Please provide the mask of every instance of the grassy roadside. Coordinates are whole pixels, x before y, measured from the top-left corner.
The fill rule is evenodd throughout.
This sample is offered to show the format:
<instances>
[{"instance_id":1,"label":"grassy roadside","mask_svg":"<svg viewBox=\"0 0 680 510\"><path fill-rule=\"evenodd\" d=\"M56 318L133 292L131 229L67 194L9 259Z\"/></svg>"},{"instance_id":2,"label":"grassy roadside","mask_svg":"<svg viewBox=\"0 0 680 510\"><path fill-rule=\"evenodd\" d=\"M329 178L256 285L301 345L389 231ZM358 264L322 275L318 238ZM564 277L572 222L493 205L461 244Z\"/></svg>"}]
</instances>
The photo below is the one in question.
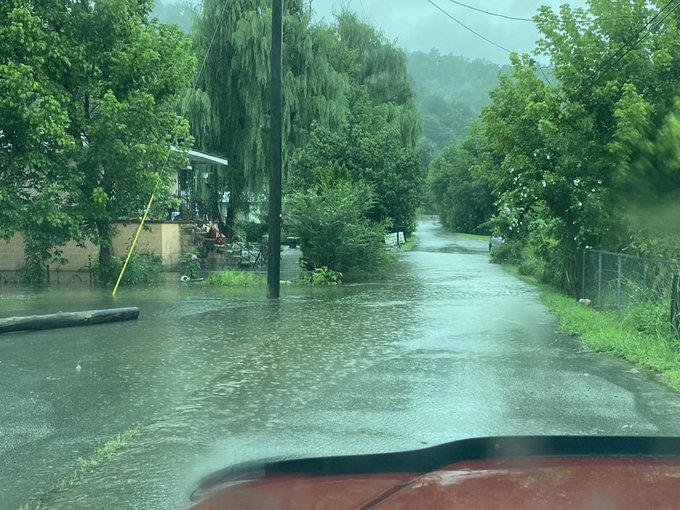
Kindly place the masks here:
<instances>
[{"instance_id":1,"label":"grassy roadside","mask_svg":"<svg viewBox=\"0 0 680 510\"><path fill-rule=\"evenodd\" d=\"M140 434L142 428L142 424L136 424L95 450L89 457L79 459L72 471L58 481L44 492L35 500L21 506L18 510L39 510L46 507L55 496L76 486L83 478L97 467L101 463L112 457L121 451L126 445L130 439Z\"/></svg>"},{"instance_id":2,"label":"grassy roadside","mask_svg":"<svg viewBox=\"0 0 680 510\"><path fill-rule=\"evenodd\" d=\"M254 287L263 286L267 284L266 276L261 274L252 273L247 271L224 270L222 271L216 271L211 273L206 277L205 282L208 285L216 285L228 287Z\"/></svg>"},{"instance_id":3,"label":"grassy roadside","mask_svg":"<svg viewBox=\"0 0 680 510\"><path fill-rule=\"evenodd\" d=\"M417 238L416 235L412 234L406 240L404 244L400 246L400 250L403 251L411 251L415 246L417 242Z\"/></svg>"},{"instance_id":4,"label":"grassy roadside","mask_svg":"<svg viewBox=\"0 0 680 510\"><path fill-rule=\"evenodd\" d=\"M474 240L484 241L488 243L489 239L488 235L473 234L465 233L456 233L456 235L459 235L466 238Z\"/></svg>"},{"instance_id":5,"label":"grassy roadside","mask_svg":"<svg viewBox=\"0 0 680 510\"><path fill-rule=\"evenodd\" d=\"M531 279L517 274L516 268L504 266L505 270L538 287L541 292L541 301L547 305L551 313L559 318L562 331L569 335L578 336L585 349L610 354L647 367L659 372L663 381L675 390L680 390L680 346L668 337L638 331L625 321L621 322L615 315L596 311L581 304L575 299L565 295L553 288L539 284Z\"/></svg>"}]
</instances>

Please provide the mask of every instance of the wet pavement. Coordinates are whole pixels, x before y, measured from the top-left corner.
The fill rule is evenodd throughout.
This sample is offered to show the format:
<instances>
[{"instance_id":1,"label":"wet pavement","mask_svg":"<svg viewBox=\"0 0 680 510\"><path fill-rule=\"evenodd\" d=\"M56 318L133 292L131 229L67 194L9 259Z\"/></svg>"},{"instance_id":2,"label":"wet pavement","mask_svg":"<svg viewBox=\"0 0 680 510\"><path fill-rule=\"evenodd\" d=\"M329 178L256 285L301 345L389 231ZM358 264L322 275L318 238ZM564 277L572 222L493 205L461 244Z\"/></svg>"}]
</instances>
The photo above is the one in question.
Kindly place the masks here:
<instances>
[{"instance_id":1,"label":"wet pavement","mask_svg":"<svg viewBox=\"0 0 680 510\"><path fill-rule=\"evenodd\" d=\"M557 322L539 301L537 291L488 262L486 242L449 234L430 221L419 224L417 249L403 255L392 278L317 290L285 285L280 302L266 300L263 290L235 292L198 285L170 286L159 289L120 289L116 300L100 290L53 288L38 292L0 287L0 316L138 305L142 311L138 321L93 327L0 335L0 509L14 509L45 492L107 441L140 423L140 432L106 457L71 488L48 499L46 509L186 509L190 490L201 476L227 465L251 459L307 455L365 453L415 448L462 438L502 434L680 434L680 395L660 384L654 374L614 358L580 351L574 339L556 332Z\"/></svg>"}]
</instances>

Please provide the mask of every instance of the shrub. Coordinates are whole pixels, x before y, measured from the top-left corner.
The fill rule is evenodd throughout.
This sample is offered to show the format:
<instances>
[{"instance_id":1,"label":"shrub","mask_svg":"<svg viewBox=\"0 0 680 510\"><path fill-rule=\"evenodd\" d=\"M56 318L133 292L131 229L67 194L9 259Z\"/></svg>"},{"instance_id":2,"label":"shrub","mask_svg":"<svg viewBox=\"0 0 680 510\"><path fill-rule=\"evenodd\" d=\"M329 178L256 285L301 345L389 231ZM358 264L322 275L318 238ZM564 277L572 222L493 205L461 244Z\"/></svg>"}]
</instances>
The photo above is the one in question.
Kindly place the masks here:
<instances>
[{"instance_id":1,"label":"shrub","mask_svg":"<svg viewBox=\"0 0 680 510\"><path fill-rule=\"evenodd\" d=\"M43 284L48 278L48 266L53 264L58 266L66 264L68 261L63 256L63 251L59 248L46 248L38 242L27 239L24 245L24 259L20 268L20 278L21 282L31 284Z\"/></svg>"},{"instance_id":2,"label":"shrub","mask_svg":"<svg viewBox=\"0 0 680 510\"><path fill-rule=\"evenodd\" d=\"M393 257L387 252L384 242L387 221L375 224L367 216L375 200L375 194L370 186L363 182L354 182L341 178L335 179L331 177L320 177L312 188L292 194L287 203L287 223L292 231L300 238L300 246L305 258L313 268L326 267L334 271L360 270L369 271L378 271L388 266Z\"/></svg>"},{"instance_id":3,"label":"shrub","mask_svg":"<svg viewBox=\"0 0 680 510\"><path fill-rule=\"evenodd\" d=\"M154 252L148 252L140 251L133 253L129 261L122 279L121 283L125 285L155 284L160 282L164 271L162 258ZM97 261L94 265L92 269L96 279L101 283L106 285L116 282L125 261L125 257L112 257L112 281L103 279L101 269Z\"/></svg>"},{"instance_id":4,"label":"shrub","mask_svg":"<svg viewBox=\"0 0 680 510\"><path fill-rule=\"evenodd\" d=\"M667 302L663 301L659 301L639 305L630 310L624 318L623 322L631 328L649 335L665 338L669 337L671 331L671 327L669 317L669 307Z\"/></svg>"},{"instance_id":5,"label":"shrub","mask_svg":"<svg viewBox=\"0 0 680 510\"><path fill-rule=\"evenodd\" d=\"M491 262L496 263L518 264L521 260L521 244L515 241L510 241L493 247L490 257Z\"/></svg>"},{"instance_id":6,"label":"shrub","mask_svg":"<svg viewBox=\"0 0 680 510\"><path fill-rule=\"evenodd\" d=\"M42 284L46 279L46 264L41 260L37 260L32 257L26 256L20 268L20 278L21 282L31 284Z\"/></svg>"},{"instance_id":7,"label":"shrub","mask_svg":"<svg viewBox=\"0 0 680 510\"><path fill-rule=\"evenodd\" d=\"M192 279L198 278L197 277L201 267L201 261L200 256L195 250L191 250L183 255L181 259L181 267L182 275L185 275Z\"/></svg>"},{"instance_id":8,"label":"shrub","mask_svg":"<svg viewBox=\"0 0 680 510\"><path fill-rule=\"evenodd\" d=\"M337 271L332 270L325 266L324 266L313 269L315 270L301 275L300 279L303 283L315 286L318 285L335 285L341 283L342 277L342 273Z\"/></svg>"}]
</instances>

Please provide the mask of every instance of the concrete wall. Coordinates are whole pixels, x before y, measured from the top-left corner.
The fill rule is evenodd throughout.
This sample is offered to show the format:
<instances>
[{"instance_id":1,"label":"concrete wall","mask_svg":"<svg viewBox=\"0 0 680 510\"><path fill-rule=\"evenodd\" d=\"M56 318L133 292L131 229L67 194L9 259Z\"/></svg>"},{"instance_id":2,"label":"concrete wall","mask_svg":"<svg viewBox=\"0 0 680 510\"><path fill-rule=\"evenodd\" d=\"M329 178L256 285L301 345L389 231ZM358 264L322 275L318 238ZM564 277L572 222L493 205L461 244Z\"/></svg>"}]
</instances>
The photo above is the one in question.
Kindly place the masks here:
<instances>
[{"instance_id":1,"label":"concrete wall","mask_svg":"<svg viewBox=\"0 0 680 510\"><path fill-rule=\"evenodd\" d=\"M164 265L169 269L175 269L180 260L182 247L181 240L181 222L145 222L149 229L142 230L135 250L154 252L162 257ZM78 247L75 243L70 242L62 248L64 257L70 261L65 266L61 266L59 270L70 271L87 270L91 261L96 261L98 257L98 248L90 243L85 243L85 247ZM18 271L23 263L24 252L23 245L23 237L17 234L8 242L0 241L0 271ZM118 228L119 232L113 241L113 251L115 256L125 256L134 237L138 224L123 225L119 223Z\"/></svg>"}]
</instances>

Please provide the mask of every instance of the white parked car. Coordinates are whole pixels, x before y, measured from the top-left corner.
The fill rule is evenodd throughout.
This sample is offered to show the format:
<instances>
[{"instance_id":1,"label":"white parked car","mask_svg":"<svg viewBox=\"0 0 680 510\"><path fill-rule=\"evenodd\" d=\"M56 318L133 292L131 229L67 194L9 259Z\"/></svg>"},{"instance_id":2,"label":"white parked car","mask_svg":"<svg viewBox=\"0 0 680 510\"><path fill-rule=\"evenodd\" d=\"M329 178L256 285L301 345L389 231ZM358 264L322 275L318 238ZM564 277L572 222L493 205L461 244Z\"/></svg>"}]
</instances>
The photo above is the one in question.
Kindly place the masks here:
<instances>
[{"instance_id":1,"label":"white parked car","mask_svg":"<svg viewBox=\"0 0 680 510\"><path fill-rule=\"evenodd\" d=\"M493 234L490 238L489 243L489 253L493 252L493 248L502 245L504 242L502 237L498 236L493 236Z\"/></svg>"}]
</instances>

